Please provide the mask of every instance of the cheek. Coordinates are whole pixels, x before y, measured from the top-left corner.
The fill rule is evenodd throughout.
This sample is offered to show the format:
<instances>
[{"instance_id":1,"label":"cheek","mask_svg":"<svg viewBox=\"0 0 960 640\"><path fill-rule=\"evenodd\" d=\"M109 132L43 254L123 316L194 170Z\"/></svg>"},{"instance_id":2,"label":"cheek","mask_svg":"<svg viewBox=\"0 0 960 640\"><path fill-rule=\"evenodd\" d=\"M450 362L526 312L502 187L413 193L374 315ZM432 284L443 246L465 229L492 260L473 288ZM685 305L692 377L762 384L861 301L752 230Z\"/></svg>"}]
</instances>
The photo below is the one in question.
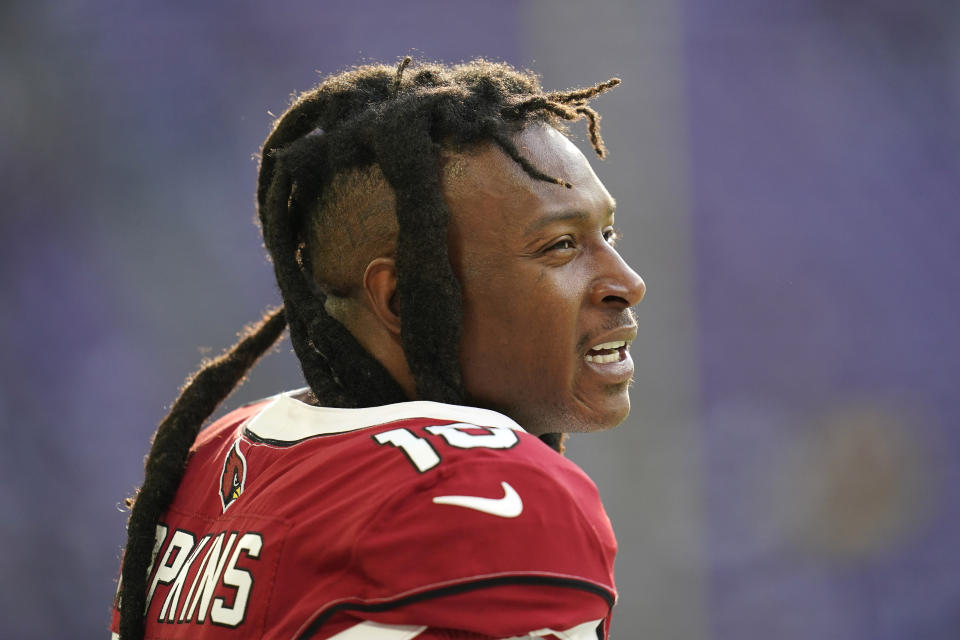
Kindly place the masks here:
<instances>
[{"instance_id":1,"label":"cheek","mask_svg":"<svg viewBox=\"0 0 960 640\"><path fill-rule=\"evenodd\" d=\"M515 384L533 385L540 388L546 385L557 386L557 378L568 378L572 373L577 355L576 347L582 328L578 326L582 287L578 278L567 269L541 268L528 263L505 270L503 257L494 264L473 262L478 267L461 273L463 296L463 331L461 343L461 359L465 381L472 381L475 385L489 386L496 383L481 377L488 376L498 379L508 378Z\"/></svg>"},{"instance_id":2,"label":"cheek","mask_svg":"<svg viewBox=\"0 0 960 640\"><path fill-rule=\"evenodd\" d=\"M560 298L529 295L507 297L494 292L488 300L475 298L465 305L463 328L462 355L470 360L464 364L482 364L489 375L508 378L526 384L543 385L544 377L555 378L568 372L576 349L576 312Z\"/></svg>"}]
</instances>

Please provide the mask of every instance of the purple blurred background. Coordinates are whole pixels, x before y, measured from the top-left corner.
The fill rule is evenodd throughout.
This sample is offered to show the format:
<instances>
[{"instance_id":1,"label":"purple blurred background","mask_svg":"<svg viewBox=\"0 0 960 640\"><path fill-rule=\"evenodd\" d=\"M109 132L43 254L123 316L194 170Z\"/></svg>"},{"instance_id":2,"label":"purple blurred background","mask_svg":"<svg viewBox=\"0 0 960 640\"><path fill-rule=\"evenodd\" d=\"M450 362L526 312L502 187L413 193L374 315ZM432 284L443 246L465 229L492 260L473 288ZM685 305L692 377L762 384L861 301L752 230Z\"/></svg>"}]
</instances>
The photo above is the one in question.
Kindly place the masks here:
<instances>
[{"instance_id":1,"label":"purple blurred background","mask_svg":"<svg viewBox=\"0 0 960 640\"><path fill-rule=\"evenodd\" d=\"M613 1L588 6L547 0L499 0L483 3L293 2L131 3L78 0L62 3L9 1L0 6L0 165L2 169L2 344L0 537L4 638L105 637L126 515L117 506L140 480L149 437L185 377L203 356L218 352L278 297L253 218L254 154L292 92L309 89L321 76L365 59L392 62L405 54L452 62L481 55L536 69L549 89L591 84L619 74L625 85L598 100L611 157L596 169L619 202L624 254L646 279L631 419L613 432L573 438L569 455L595 477L621 544L614 638L951 639L960 637L960 472L956 382L960 377L958 272L960 268L960 5L949 0ZM303 383L285 342L229 401L229 407Z\"/></svg>"}]
</instances>

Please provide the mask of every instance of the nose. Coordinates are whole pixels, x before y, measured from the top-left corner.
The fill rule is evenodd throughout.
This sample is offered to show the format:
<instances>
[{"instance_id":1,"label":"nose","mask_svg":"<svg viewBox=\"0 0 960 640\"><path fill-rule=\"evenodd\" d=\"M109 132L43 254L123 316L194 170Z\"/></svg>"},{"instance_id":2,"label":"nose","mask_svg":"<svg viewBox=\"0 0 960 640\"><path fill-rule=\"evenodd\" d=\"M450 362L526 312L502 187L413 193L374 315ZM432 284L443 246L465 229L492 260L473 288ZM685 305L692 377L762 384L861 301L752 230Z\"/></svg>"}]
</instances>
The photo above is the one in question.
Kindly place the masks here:
<instances>
[{"instance_id":1,"label":"nose","mask_svg":"<svg viewBox=\"0 0 960 640\"><path fill-rule=\"evenodd\" d=\"M608 245L604 251L599 264L600 269L597 277L594 281L590 294L591 300L595 305L614 306L622 309L638 304L644 297L646 289L645 282L623 259L613 247Z\"/></svg>"}]
</instances>

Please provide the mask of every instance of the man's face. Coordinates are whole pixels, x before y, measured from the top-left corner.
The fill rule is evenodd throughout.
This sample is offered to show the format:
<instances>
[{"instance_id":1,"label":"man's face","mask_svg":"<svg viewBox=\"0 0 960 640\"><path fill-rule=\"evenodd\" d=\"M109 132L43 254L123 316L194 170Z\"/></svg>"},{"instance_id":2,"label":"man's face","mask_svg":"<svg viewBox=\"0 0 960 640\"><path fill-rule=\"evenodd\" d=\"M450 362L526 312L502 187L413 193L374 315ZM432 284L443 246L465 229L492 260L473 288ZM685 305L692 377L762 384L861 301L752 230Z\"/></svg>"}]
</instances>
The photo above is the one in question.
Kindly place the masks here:
<instances>
[{"instance_id":1,"label":"man's face","mask_svg":"<svg viewBox=\"0 0 960 640\"><path fill-rule=\"evenodd\" d=\"M533 433L600 430L619 424L629 412L628 387L634 371L627 344L636 336L636 326L629 307L641 301L645 291L643 280L623 261L613 246L614 201L577 148L551 126L531 125L513 139L523 155L539 169L574 185L572 189L532 179L495 145L451 159L443 192L452 214L449 231L451 260L463 290L463 332L461 342L461 365L465 387L471 403L502 411Z\"/></svg>"}]
</instances>

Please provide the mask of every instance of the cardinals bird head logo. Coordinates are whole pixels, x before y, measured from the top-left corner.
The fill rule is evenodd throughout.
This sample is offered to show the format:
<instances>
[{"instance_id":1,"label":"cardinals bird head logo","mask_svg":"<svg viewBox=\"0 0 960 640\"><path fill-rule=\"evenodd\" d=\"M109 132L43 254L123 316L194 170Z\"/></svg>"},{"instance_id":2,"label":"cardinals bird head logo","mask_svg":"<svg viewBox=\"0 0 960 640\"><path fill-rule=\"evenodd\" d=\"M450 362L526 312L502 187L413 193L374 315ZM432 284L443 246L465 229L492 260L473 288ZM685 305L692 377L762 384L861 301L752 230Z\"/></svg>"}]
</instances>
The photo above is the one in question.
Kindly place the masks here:
<instances>
[{"instance_id":1,"label":"cardinals bird head logo","mask_svg":"<svg viewBox=\"0 0 960 640\"><path fill-rule=\"evenodd\" d=\"M239 447L240 441L238 439L230 449L225 459L220 481L220 495L224 511L238 498L243 491L246 477L246 460Z\"/></svg>"}]
</instances>

